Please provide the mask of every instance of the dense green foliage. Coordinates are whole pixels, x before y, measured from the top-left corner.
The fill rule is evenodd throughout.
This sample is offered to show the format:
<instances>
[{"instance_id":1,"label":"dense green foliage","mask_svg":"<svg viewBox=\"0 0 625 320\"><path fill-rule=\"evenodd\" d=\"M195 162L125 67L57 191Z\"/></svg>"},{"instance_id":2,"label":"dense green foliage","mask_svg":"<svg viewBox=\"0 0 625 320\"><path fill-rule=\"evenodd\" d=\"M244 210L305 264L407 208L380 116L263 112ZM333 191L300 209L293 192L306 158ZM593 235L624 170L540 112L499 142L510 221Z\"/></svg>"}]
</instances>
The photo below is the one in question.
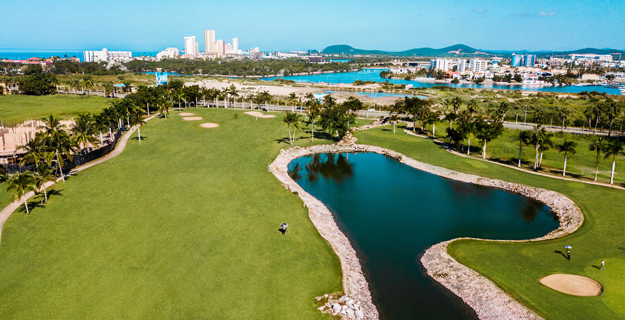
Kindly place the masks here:
<instances>
[{"instance_id":1,"label":"dense green foliage","mask_svg":"<svg viewBox=\"0 0 625 320\"><path fill-rule=\"evenodd\" d=\"M310 63L306 60L291 58L289 59L265 59L257 61L245 59L243 60L224 60L220 59L212 60L206 60L168 59L156 62L134 60L124 64L129 70L136 72L147 71L154 71L158 68L183 74L227 75L238 76L256 76L283 75L287 76L296 73L307 73L329 71L343 72L351 70L350 64L341 63L334 63L320 64Z\"/></svg>"}]
</instances>

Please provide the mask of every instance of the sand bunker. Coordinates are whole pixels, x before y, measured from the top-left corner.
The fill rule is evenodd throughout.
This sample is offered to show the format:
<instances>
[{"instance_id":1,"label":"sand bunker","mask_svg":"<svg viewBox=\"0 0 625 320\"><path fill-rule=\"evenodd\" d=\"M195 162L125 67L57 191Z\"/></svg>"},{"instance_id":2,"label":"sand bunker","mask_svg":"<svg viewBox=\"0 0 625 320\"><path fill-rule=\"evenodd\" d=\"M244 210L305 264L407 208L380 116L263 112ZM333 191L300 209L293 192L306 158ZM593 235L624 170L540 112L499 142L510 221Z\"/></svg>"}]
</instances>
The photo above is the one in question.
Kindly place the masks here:
<instances>
[{"instance_id":1,"label":"sand bunker","mask_svg":"<svg viewBox=\"0 0 625 320\"><path fill-rule=\"evenodd\" d=\"M200 124L201 129L202 128L206 128L208 129L212 128L215 128L219 126L217 123L204 123Z\"/></svg>"},{"instance_id":2,"label":"sand bunker","mask_svg":"<svg viewBox=\"0 0 625 320\"><path fill-rule=\"evenodd\" d=\"M267 119L270 118L274 118L277 116L273 115L267 115L257 111L250 111L248 112L244 112L244 114L255 117Z\"/></svg>"},{"instance_id":3,"label":"sand bunker","mask_svg":"<svg viewBox=\"0 0 625 320\"><path fill-rule=\"evenodd\" d=\"M540 283L552 289L568 294L578 296L599 296L602 292L602 285L597 281L587 277L577 275L565 274L553 274L540 279Z\"/></svg>"},{"instance_id":4,"label":"sand bunker","mask_svg":"<svg viewBox=\"0 0 625 320\"><path fill-rule=\"evenodd\" d=\"M202 120L202 118L200 117L184 117L183 120L190 121L195 121Z\"/></svg>"},{"instance_id":5,"label":"sand bunker","mask_svg":"<svg viewBox=\"0 0 625 320\"><path fill-rule=\"evenodd\" d=\"M193 113L181 112L183 113L179 113L176 115L185 117L194 116L194 114Z\"/></svg>"}]
</instances>

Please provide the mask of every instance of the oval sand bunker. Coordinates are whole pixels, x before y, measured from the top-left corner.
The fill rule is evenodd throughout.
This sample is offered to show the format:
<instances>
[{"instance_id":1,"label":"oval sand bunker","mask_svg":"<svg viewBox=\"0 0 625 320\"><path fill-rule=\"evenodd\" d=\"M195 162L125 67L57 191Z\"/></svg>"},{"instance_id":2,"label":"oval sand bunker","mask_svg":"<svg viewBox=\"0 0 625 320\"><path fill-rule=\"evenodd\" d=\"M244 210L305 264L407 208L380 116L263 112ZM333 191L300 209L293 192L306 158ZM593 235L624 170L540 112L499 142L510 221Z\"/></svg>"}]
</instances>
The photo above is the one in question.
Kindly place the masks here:
<instances>
[{"instance_id":1,"label":"oval sand bunker","mask_svg":"<svg viewBox=\"0 0 625 320\"><path fill-rule=\"evenodd\" d=\"M244 112L244 114L255 117L267 119L269 118L273 118L277 117L274 115L267 115L260 112L254 111L250 111L248 112Z\"/></svg>"},{"instance_id":2,"label":"oval sand bunker","mask_svg":"<svg viewBox=\"0 0 625 320\"><path fill-rule=\"evenodd\" d=\"M203 128L209 129L218 127L219 125L216 123L204 123L200 124L200 127Z\"/></svg>"},{"instance_id":3,"label":"oval sand bunker","mask_svg":"<svg viewBox=\"0 0 625 320\"><path fill-rule=\"evenodd\" d=\"M595 280L587 277L577 275L565 274L553 274L540 279L540 283L554 290L568 294L578 296L599 296L602 292L602 285Z\"/></svg>"},{"instance_id":4,"label":"oval sand bunker","mask_svg":"<svg viewBox=\"0 0 625 320\"><path fill-rule=\"evenodd\" d=\"M181 113L179 113L176 115L185 117L194 116L194 114L193 113L183 112Z\"/></svg>"},{"instance_id":5,"label":"oval sand bunker","mask_svg":"<svg viewBox=\"0 0 625 320\"><path fill-rule=\"evenodd\" d=\"M202 118L200 117L184 117L183 120L190 121L195 121L202 120Z\"/></svg>"}]
</instances>

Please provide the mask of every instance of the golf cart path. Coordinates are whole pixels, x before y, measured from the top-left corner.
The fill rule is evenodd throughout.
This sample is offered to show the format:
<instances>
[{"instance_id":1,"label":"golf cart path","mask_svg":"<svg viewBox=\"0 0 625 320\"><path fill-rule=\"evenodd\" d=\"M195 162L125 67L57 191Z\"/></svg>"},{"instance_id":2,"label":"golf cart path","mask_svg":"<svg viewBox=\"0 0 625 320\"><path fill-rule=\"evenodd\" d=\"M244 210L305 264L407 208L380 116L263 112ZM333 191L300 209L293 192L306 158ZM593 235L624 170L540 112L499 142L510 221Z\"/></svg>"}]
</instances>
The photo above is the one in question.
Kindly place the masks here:
<instances>
[{"instance_id":1,"label":"golf cart path","mask_svg":"<svg viewBox=\"0 0 625 320\"><path fill-rule=\"evenodd\" d=\"M73 169L65 176L70 176L87 169L111 159L121 154L127 144L128 141L137 128L136 127L132 127L124 134L112 152L107 155ZM23 204L23 198L18 201L14 201L12 202L0 211L0 243L1 241L1 236L3 227L5 223L11 215L13 213ZM55 182L48 182L44 185L46 189L63 179L60 176ZM35 194L32 190L25 195L27 200L32 198ZM146 122L156 117L159 114L155 114L145 119Z\"/></svg>"}]
</instances>

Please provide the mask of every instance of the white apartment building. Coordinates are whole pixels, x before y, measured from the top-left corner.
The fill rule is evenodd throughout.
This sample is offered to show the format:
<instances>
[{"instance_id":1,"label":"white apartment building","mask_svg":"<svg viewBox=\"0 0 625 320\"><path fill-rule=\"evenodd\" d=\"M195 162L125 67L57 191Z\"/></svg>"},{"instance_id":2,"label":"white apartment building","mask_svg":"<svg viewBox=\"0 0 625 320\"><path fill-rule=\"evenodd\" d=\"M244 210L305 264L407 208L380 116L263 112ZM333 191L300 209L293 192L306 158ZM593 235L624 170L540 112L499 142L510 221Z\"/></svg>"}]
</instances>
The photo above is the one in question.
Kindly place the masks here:
<instances>
[{"instance_id":1,"label":"white apartment building","mask_svg":"<svg viewBox=\"0 0 625 320\"><path fill-rule=\"evenodd\" d=\"M184 37L184 50L186 55L191 56L195 56L196 50L196 43L195 36L190 36L192 37Z\"/></svg>"},{"instance_id":2,"label":"white apartment building","mask_svg":"<svg viewBox=\"0 0 625 320\"><path fill-rule=\"evenodd\" d=\"M442 59L434 59L436 60L431 60L431 66L435 68L435 70L448 71L453 69L454 63L452 60Z\"/></svg>"},{"instance_id":3,"label":"white apartment building","mask_svg":"<svg viewBox=\"0 0 625 320\"><path fill-rule=\"evenodd\" d=\"M233 41L232 44L234 53L238 53L239 51L239 39L237 38L233 38L232 41Z\"/></svg>"},{"instance_id":4,"label":"white apartment building","mask_svg":"<svg viewBox=\"0 0 625 320\"><path fill-rule=\"evenodd\" d=\"M232 45L228 43L228 44L225 45L225 53L228 54L233 54L235 53L233 45Z\"/></svg>"},{"instance_id":5,"label":"white apartment building","mask_svg":"<svg viewBox=\"0 0 625 320\"><path fill-rule=\"evenodd\" d=\"M456 61L457 67L457 71L461 73L465 72L467 69L467 60L465 59L459 59Z\"/></svg>"},{"instance_id":6,"label":"white apartment building","mask_svg":"<svg viewBox=\"0 0 625 320\"><path fill-rule=\"evenodd\" d=\"M592 62L609 62L613 61L613 59L612 55L608 55L588 54L570 54L571 59L574 60L578 60Z\"/></svg>"},{"instance_id":7,"label":"white apartment building","mask_svg":"<svg viewBox=\"0 0 625 320\"><path fill-rule=\"evenodd\" d=\"M179 50L178 48L174 48L170 47L156 54L158 55L156 56L158 60L166 59L170 59L178 57L180 55Z\"/></svg>"},{"instance_id":8,"label":"white apartment building","mask_svg":"<svg viewBox=\"0 0 625 320\"><path fill-rule=\"evenodd\" d=\"M475 73L482 73L486 71L488 67L488 61L479 59L471 59L469 62L469 69L473 71Z\"/></svg>"},{"instance_id":9,"label":"white apartment building","mask_svg":"<svg viewBox=\"0 0 625 320\"><path fill-rule=\"evenodd\" d=\"M107 62L111 61L120 62L126 62L132 59L132 51L110 51L105 48L100 51L83 51L84 57L84 62L100 62L102 61Z\"/></svg>"}]
</instances>

